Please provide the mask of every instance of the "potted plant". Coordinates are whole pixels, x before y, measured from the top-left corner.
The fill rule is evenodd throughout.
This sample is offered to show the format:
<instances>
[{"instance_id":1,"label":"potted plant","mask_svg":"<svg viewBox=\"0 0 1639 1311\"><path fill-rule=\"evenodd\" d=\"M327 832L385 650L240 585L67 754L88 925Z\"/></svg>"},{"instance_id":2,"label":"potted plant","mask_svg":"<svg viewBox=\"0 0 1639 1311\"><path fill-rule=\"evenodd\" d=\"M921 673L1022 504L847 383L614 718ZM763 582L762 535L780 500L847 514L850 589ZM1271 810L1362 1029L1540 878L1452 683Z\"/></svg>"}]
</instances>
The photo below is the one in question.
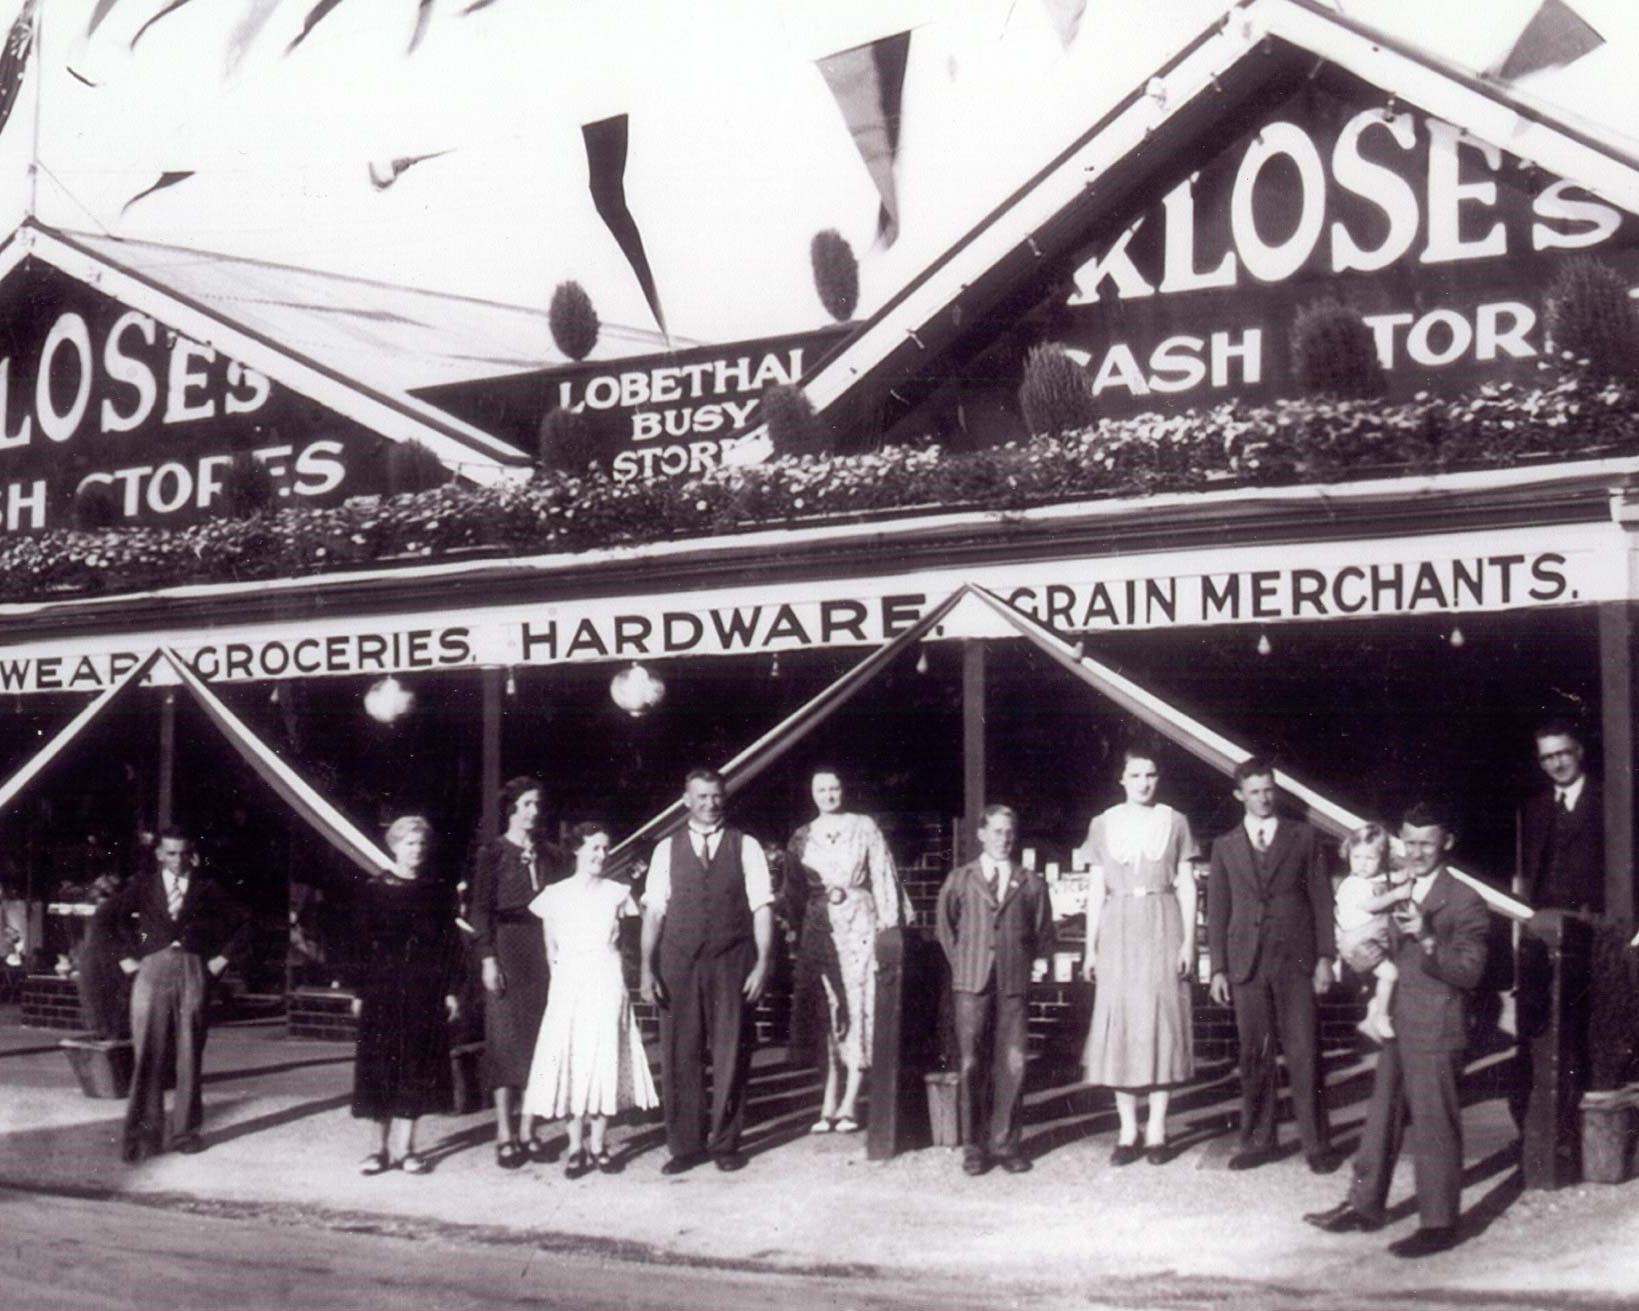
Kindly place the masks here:
<instances>
[{"instance_id":1,"label":"potted plant","mask_svg":"<svg viewBox=\"0 0 1639 1311\"><path fill-rule=\"evenodd\" d=\"M1639 1096L1639 1024L1639 952L1628 945L1628 935L1617 925L1607 923L1597 926L1593 938L1590 983L1589 1030L1589 1089L1580 1103L1584 1179L1590 1182L1622 1183L1630 1176Z\"/></svg>"}]
</instances>

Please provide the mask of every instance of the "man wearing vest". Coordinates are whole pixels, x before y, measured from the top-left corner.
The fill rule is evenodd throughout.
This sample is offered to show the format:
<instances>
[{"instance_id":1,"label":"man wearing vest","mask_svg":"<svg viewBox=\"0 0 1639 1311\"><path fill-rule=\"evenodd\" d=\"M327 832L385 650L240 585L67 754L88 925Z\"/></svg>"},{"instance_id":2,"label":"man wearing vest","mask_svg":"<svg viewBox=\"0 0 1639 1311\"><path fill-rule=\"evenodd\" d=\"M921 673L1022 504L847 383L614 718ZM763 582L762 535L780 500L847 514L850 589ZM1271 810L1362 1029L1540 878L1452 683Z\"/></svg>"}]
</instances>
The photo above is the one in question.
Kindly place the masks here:
<instances>
[{"instance_id":1,"label":"man wearing vest","mask_svg":"<svg viewBox=\"0 0 1639 1311\"><path fill-rule=\"evenodd\" d=\"M1227 1164L1234 1171L1254 1168L1276 1159L1277 1041L1288 1070L1294 1115L1309 1168L1318 1174L1334 1170L1318 1058L1316 998L1331 986L1334 949L1333 897L1324 848L1310 825L1276 817L1277 791L1270 762L1254 757L1236 766L1234 796L1244 809L1242 823L1213 842L1207 906L1211 967L1210 998L1219 1005L1233 1004L1239 1040L1241 1085L1239 1149Z\"/></svg>"},{"instance_id":2,"label":"man wearing vest","mask_svg":"<svg viewBox=\"0 0 1639 1311\"><path fill-rule=\"evenodd\" d=\"M207 1024L207 988L245 948L250 930L249 915L216 884L199 873L193 842L179 830L169 829L160 835L156 852L158 868L132 878L115 898L114 919L123 940L122 969L133 978L131 1005L134 1066L122 1145L122 1159L132 1164L165 1148L185 1153L201 1151L201 1071ZM175 1089L169 1117L170 1141L163 1140L166 1123L164 1091L174 1074Z\"/></svg>"},{"instance_id":3,"label":"man wearing vest","mask_svg":"<svg viewBox=\"0 0 1639 1311\"><path fill-rule=\"evenodd\" d=\"M664 1117L670 1156L661 1173L677 1175L712 1157L720 1171L738 1171L746 1162L739 1150L750 1049L746 1007L756 1005L766 985L773 934L771 874L759 842L723 823L725 791L721 774L700 768L688 773L682 800L690 818L682 830L656 847L648 870L643 906L641 993L660 1010ZM708 1128L704 1065L708 1049L713 1074Z\"/></svg>"}]
</instances>

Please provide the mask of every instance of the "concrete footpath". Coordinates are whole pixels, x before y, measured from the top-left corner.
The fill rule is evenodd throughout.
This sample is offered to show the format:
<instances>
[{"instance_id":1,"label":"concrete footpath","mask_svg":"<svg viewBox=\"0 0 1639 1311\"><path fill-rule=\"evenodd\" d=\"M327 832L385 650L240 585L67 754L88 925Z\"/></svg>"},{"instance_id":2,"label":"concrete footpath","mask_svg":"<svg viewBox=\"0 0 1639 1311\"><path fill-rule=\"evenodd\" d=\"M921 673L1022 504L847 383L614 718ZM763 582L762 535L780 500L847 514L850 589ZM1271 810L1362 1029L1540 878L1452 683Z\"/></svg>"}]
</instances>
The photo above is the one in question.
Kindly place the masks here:
<instances>
[{"instance_id":1,"label":"concrete footpath","mask_svg":"<svg viewBox=\"0 0 1639 1311\"><path fill-rule=\"evenodd\" d=\"M1072 1085L1035 1088L1028 1099L1026 1138L1032 1173L964 1177L956 1152L928 1148L882 1163L866 1161L863 1135L809 1136L820 1091L811 1071L791 1067L777 1050L759 1053L750 1106L747 1169L731 1176L706 1168L672 1179L659 1174L665 1154L656 1122L618 1126L613 1132L623 1171L569 1182L558 1163L504 1173L494 1165L492 1124L485 1114L424 1120L419 1144L436 1165L430 1176L359 1176L368 1128L350 1118L351 1047L286 1038L281 1019L237 1021L213 1028L206 1054L206 1152L123 1166L117 1153L122 1103L83 1097L55 1034L17 1027L15 1009L0 1009L0 1186L188 1209L202 1213L456 1242L517 1242L638 1260L870 1276L874 1271L960 1279L995 1288L998 1301L1080 1291L1141 1304L1222 1294L1219 1305L1391 1305L1424 1297L1525 1306L1632 1306L1639 1295L1639 1183L1521 1193L1514 1132L1499 1090L1508 1072L1505 1052L1475 1065L1466 1083L1465 1243L1452 1252L1412 1263L1387 1255L1384 1245L1416 1227L1409 1155L1391 1193L1391 1226L1376 1235L1327 1236L1302 1223L1301 1214L1339 1201L1348 1175L1313 1176L1298 1154L1250 1173L1224 1169L1233 1144L1234 1072L1221 1067L1175 1101L1173 1161L1113 1168L1114 1115L1107 1093ZM1353 1148L1369 1083L1369 1058L1329 1060L1336 1140Z\"/></svg>"}]
</instances>

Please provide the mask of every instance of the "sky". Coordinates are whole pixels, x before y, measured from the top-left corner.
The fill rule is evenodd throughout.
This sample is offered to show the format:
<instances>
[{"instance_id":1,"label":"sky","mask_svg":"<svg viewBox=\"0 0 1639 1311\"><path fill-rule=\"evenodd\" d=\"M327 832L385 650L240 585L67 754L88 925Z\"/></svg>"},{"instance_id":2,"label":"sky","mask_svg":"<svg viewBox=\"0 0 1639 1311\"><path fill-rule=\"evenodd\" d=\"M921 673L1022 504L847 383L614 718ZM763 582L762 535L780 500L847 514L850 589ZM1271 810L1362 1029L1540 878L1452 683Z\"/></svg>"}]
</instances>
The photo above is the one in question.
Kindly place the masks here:
<instances>
[{"instance_id":1,"label":"sky","mask_svg":"<svg viewBox=\"0 0 1639 1311\"><path fill-rule=\"evenodd\" d=\"M559 281L579 280L607 322L653 326L639 286L589 200L580 124L624 111L632 126L625 188L677 341L736 341L828 322L813 289L807 246L817 230L839 229L861 258L861 315L866 315L1187 39L1224 12L1224 0L1089 0L1079 37L1063 49L1040 0L495 0L467 15L468 0L435 0L422 44L407 54L416 0L344 0L292 54L283 53L313 0L190 0L130 48L131 36L166 0L118 0L95 36L85 36L93 0L45 0L40 63L0 141L0 195L15 218L28 208L60 227L226 252L515 304L545 304ZM890 248L876 241L877 195L815 61L841 49L904 29L912 31L898 171L902 234ZM1639 5L1630 0L1570 0L1608 41L1569 69L1532 76L1521 89L1569 112L1626 130L1639 119ZM1347 13L1475 69L1507 50L1538 0L1491 0L1461 7L1420 0L1341 0ZM252 5L272 5L269 24L235 69L227 66L233 30ZM369 184L369 163L436 152L383 192ZM127 200L170 169L195 176L121 211ZM27 163L36 150L40 165L31 202Z\"/></svg>"}]
</instances>

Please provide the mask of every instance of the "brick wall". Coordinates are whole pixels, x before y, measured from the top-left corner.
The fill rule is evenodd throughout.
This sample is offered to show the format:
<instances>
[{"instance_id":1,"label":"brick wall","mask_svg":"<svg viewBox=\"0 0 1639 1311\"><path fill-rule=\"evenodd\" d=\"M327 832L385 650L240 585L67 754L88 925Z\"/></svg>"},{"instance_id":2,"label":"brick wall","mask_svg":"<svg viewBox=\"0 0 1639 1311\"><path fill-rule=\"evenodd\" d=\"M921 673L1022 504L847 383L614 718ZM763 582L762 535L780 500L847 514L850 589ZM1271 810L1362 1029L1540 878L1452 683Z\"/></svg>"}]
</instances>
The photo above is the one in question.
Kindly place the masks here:
<instances>
[{"instance_id":1,"label":"brick wall","mask_svg":"<svg viewBox=\"0 0 1639 1311\"><path fill-rule=\"evenodd\" d=\"M85 1032L77 986L73 979L52 975L31 975L23 982L21 1004L21 1023L28 1027L62 1031Z\"/></svg>"}]
</instances>

